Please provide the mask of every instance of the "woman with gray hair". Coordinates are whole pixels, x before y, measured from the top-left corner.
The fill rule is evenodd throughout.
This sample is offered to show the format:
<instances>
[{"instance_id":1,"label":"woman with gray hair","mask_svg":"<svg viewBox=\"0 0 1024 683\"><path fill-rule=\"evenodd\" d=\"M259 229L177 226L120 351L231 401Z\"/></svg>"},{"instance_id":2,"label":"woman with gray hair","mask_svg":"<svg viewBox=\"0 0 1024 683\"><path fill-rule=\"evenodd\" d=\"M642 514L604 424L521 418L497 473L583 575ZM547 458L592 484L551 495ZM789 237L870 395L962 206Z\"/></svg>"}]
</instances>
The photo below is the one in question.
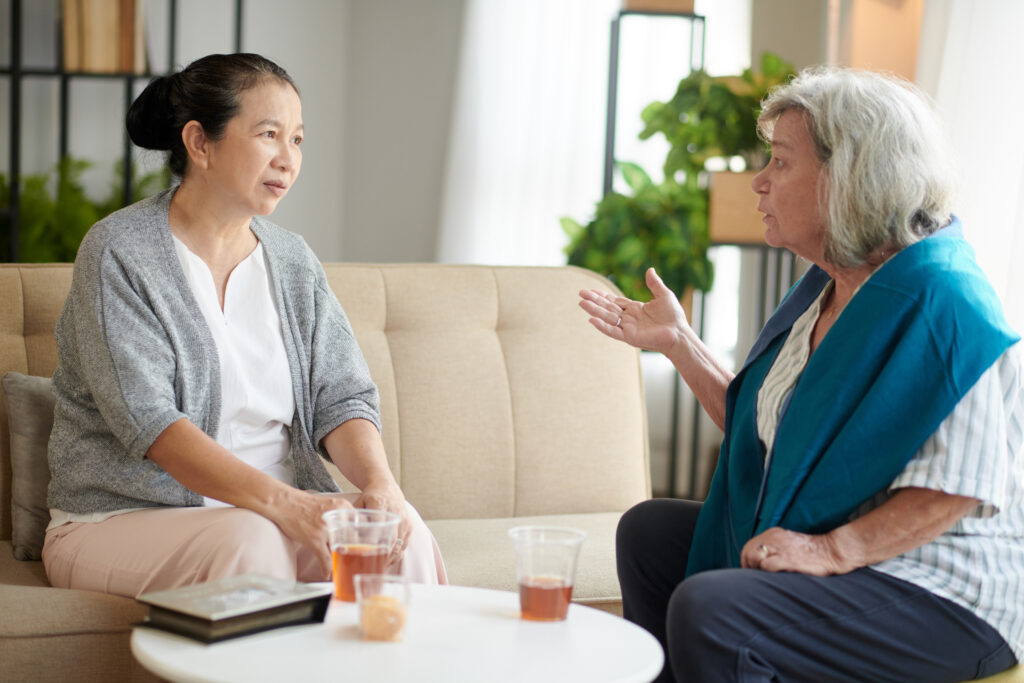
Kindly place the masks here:
<instances>
[{"instance_id":1,"label":"woman with gray hair","mask_svg":"<svg viewBox=\"0 0 1024 683\"><path fill-rule=\"evenodd\" d=\"M987 675L1012 667L1024 654L1024 386L1018 335L1007 325L996 295L980 270L951 210L954 175L939 124L923 97L910 84L876 74L833 68L809 69L765 98L758 128L773 150L769 164L753 179L769 245L785 248L814 263L767 322L738 374L716 361L688 323L676 299L651 269L646 278L654 298L647 304L586 290L580 303L597 329L612 338L666 354L725 435L707 501L651 500L625 513L618 528L617 553L625 616L658 636L668 655L660 680L895 680L958 681Z\"/></svg>"}]
</instances>

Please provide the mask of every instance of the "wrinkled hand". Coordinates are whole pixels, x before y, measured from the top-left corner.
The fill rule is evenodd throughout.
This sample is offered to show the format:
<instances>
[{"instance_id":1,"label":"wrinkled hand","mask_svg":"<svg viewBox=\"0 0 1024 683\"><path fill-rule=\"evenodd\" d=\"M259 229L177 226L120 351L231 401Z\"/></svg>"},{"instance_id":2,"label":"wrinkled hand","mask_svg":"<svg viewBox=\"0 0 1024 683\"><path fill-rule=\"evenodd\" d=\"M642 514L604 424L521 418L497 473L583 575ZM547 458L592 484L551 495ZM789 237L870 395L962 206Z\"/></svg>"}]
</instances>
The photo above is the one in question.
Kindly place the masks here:
<instances>
[{"instance_id":1,"label":"wrinkled hand","mask_svg":"<svg viewBox=\"0 0 1024 683\"><path fill-rule=\"evenodd\" d=\"M838 554L828 534L816 535L788 531L779 527L773 527L749 540L744 546L741 553L741 565L745 568L752 568L775 572L788 571L820 576L846 573L856 568L845 566Z\"/></svg>"},{"instance_id":2,"label":"wrinkled hand","mask_svg":"<svg viewBox=\"0 0 1024 683\"><path fill-rule=\"evenodd\" d=\"M396 542L393 546L388 559L388 567L396 564L401 560L411 532L411 523L407 513L406 501L402 492L397 486L385 484L375 485L371 484L365 488L361 494L354 502L355 507L360 508L384 510L399 515L400 519Z\"/></svg>"},{"instance_id":3,"label":"wrinkled hand","mask_svg":"<svg viewBox=\"0 0 1024 683\"><path fill-rule=\"evenodd\" d=\"M591 317L589 321L596 329L613 339L619 340L638 348L655 351L667 354L675 344L681 341L689 325L684 312L675 294L665 285L652 267L646 272L646 283L654 298L650 302L642 303L594 290L581 290L579 304Z\"/></svg>"},{"instance_id":4,"label":"wrinkled hand","mask_svg":"<svg viewBox=\"0 0 1024 683\"><path fill-rule=\"evenodd\" d=\"M328 537L326 527L322 519L323 514L333 509L352 508L352 503L341 497L319 495L318 493L292 489L287 497L278 505L272 506L272 516L268 517L274 521L286 536L313 549L325 575L330 575L332 567Z\"/></svg>"}]
</instances>

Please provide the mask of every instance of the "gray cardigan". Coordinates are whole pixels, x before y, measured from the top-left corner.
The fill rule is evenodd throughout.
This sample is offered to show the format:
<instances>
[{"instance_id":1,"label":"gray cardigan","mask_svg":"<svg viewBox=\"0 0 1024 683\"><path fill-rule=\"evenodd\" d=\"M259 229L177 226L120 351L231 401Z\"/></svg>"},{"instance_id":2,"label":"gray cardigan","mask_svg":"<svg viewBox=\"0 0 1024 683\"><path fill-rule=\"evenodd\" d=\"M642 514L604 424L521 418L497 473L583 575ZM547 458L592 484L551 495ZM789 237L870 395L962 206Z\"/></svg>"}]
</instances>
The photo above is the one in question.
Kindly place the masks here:
<instances>
[{"instance_id":1,"label":"gray cardigan","mask_svg":"<svg viewBox=\"0 0 1024 683\"><path fill-rule=\"evenodd\" d=\"M219 425L221 406L220 372L216 345L183 272L174 247L167 217L172 189L116 212L95 225L84 238L76 258L71 289L56 328L59 361L53 379L56 404L48 455L51 473L48 506L73 513L103 512L136 507L202 505L203 497L183 486L144 456L159 433L184 416L215 439ZM339 490L323 464L321 439L338 425L352 418L366 418L380 427L378 394L348 321L330 287L319 261L301 238L263 219L253 218L252 229L264 248L291 372L296 409L290 431L294 472L298 488L325 491Z\"/></svg>"}]
</instances>

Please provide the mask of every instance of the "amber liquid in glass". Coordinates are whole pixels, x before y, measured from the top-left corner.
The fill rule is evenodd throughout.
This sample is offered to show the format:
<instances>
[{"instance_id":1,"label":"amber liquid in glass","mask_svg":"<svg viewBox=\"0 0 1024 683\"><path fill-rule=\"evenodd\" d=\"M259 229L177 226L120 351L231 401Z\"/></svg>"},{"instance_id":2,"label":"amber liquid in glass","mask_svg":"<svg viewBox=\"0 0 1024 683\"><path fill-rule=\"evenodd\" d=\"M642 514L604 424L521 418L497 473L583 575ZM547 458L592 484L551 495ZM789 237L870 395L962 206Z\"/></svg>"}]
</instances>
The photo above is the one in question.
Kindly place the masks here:
<instances>
[{"instance_id":1,"label":"amber liquid in glass","mask_svg":"<svg viewBox=\"0 0 1024 683\"><path fill-rule=\"evenodd\" d=\"M563 579L552 577L530 577L522 580L519 584L520 599L522 618L529 620L542 621L558 621L566 618L572 592L572 585L567 585Z\"/></svg>"},{"instance_id":2,"label":"amber liquid in glass","mask_svg":"<svg viewBox=\"0 0 1024 683\"><path fill-rule=\"evenodd\" d=\"M355 602L355 594L353 577L358 574L379 574L384 573L389 549L385 546L362 544L353 544L337 547L332 550L332 560L333 576L336 598L348 602Z\"/></svg>"}]
</instances>

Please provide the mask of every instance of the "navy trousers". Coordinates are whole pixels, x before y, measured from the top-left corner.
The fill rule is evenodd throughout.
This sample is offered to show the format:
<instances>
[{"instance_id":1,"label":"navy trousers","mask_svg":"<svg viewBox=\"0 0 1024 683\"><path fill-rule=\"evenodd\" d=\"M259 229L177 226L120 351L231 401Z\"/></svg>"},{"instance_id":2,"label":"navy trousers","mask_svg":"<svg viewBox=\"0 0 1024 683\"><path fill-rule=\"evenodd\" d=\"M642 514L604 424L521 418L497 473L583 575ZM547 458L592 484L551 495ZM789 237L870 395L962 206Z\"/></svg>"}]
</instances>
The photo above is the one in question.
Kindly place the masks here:
<instances>
[{"instance_id":1,"label":"navy trousers","mask_svg":"<svg viewBox=\"0 0 1024 683\"><path fill-rule=\"evenodd\" d=\"M700 503L669 499L654 499L635 506L622 517L617 530L617 564L625 618L647 629L660 641L666 652L666 665L657 681L898 681L962 681L996 673L1016 664L1016 657L995 629L967 610L914 585L867 568L842 575L818 577L795 573L740 569L707 570L684 581L687 558Z\"/></svg>"}]
</instances>

